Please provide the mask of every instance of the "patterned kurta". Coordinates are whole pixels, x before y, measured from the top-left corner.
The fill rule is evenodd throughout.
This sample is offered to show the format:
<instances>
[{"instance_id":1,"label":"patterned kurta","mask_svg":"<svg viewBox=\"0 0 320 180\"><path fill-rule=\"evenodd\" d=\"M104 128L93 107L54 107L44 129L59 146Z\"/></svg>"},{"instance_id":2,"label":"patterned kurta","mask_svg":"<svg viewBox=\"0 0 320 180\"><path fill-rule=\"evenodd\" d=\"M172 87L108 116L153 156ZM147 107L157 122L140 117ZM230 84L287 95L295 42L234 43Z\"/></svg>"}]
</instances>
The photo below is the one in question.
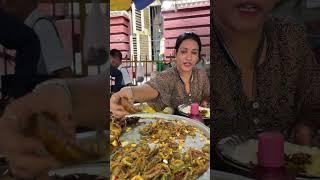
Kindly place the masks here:
<instances>
[{"instance_id":1,"label":"patterned kurta","mask_svg":"<svg viewBox=\"0 0 320 180\"><path fill-rule=\"evenodd\" d=\"M188 104L196 102L200 104L203 99L209 101L210 91L210 86L208 77L205 72L205 71L201 69L193 68L193 71L190 84L190 94L187 93L185 86L179 75L178 71L176 67L171 68L161 72L149 81L145 83L157 90L159 92L159 96L155 99L147 103L154 108L159 111L163 110L166 107L171 107L175 109L182 104Z\"/></svg>"},{"instance_id":2,"label":"patterned kurta","mask_svg":"<svg viewBox=\"0 0 320 180\"><path fill-rule=\"evenodd\" d=\"M303 26L299 25L288 19L272 17L265 24L266 30L267 44L266 60L255 69L257 73L256 77L257 97L253 100L249 100L242 90L241 71L229 61L215 35L213 37L213 58L211 62L211 105L215 122L214 125L216 138L224 137L236 133L244 133L257 128L285 130L298 121L303 121L311 125L315 130L319 129L320 119L320 72L319 61L315 57L312 51L307 44Z\"/></svg>"}]
</instances>

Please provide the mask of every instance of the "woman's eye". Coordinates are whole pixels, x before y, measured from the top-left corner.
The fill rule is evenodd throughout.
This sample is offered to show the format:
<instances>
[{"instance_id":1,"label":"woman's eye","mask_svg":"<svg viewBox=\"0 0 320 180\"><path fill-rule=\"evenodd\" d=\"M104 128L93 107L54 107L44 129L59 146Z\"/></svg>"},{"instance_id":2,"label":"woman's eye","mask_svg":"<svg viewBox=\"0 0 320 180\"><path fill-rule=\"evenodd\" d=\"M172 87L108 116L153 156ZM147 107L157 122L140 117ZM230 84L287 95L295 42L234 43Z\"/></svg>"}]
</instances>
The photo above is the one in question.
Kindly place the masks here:
<instances>
[{"instance_id":1,"label":"woman's eye","mask_svg":"<svg viewBox=\"0 0 320 180\"><path fill-rule=\"evenodd\" d=\"M193 55L197 55L199 53L197 52L192 52Z\"/></svg>"}]
</instances>

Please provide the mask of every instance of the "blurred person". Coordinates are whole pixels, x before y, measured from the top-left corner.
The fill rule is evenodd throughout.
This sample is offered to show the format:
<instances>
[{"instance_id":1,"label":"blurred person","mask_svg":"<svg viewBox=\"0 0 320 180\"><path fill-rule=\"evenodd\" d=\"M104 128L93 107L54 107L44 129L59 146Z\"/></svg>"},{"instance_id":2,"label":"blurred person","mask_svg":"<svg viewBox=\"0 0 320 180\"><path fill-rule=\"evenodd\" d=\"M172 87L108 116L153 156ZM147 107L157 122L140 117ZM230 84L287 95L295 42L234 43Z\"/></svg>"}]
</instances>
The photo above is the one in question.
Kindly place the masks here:
<instances>
[{"instance_id":1,"label":"blurred person","mask_svg":"<svg viewBox=\"0 0 320 180\"><path fill-rule=\"evenodd\" d=\"M113 66L110 66L110 75L112 83L115 83L111 85L111 91L112 93L120 91L121 88L125 86L122 85L123 79L122 74L120 70Z\"/></svg>"},{"instance_id":2,"label":"blurred person","mask_svg":"<svg viewBox=\"0 0 320 180\"><path fill-rule=\"evenodd\" d=\"M132 86L132 80L127 69L122 63L122 55L121 51L116 49L112 49L111 51L110 49L110 60L111 66L118 68L121 71L123 79L122 84L124 86Z\"/></svg>"},{"instance_id":3,"label":"blurred person","mask_svg":"<svg viewBox=\"0 0 320 180\"><path fill-rule=\"evenodd\" d=\"M284 2L279 0L252 0L248 1L236 0L216 0L214 4L214 12L213 55L211 62L211 80L215 85L211 89L213 112L215 123L214 129L217 139L237 133L256 132L268 130L277 130L283 132L289 139L295 136L292 140L299 144L310 145L319 132L320 124L320 66L307 42L304 27L296 23L291 19L271 16L271 12L278 4Z\"/></svg>"},{"instance_id":4,"label":"blurred person","mask_svg":"<svg viewBox=\"0 0 320 180\"><path fill-rule=\"evenodd\" d=\"M107 97L106 90L108 86L106 82L106 75L101 75L76 79L70 79L50 80L40 84L30 93L15 100L7 106L3 115L0 119L0 153L5 156L9 163L10 170L16 178L31 179L37 179L42 180L48 176L48 171L62 166L62 164L50 154L37 154L40 152L46 152L45 146L37 138L24 136L24 130L31 122L30 116L34 113L48 112L57 116L58 124L67 134L62 141L73 142L75 139L76 127L80 126L99 129L106 126L105 114L107 110Z\"/></svg>"},{"instance_id":5,"label":"blurred person","mask_svg":"<svg viewBox=\"0 0 320 180\"><path fill-rule=\"evenodd\" d=\"M64 55L64 51L63 44L58 31L53 20L46 16L45 16L38 10L39 0L26 0L22 1L18 0L2 0L4 5L4 9L8 12L16 16L28 26L34 30L38 37L40 41L41 51L40 57L37 68L37 73L39 76L39 78L44 78L44 79L52 77L69 77L72 75L71 64L65 59Z\"/></svg>"},{"instance_id":6,"label":"blurred person","mask_svg":"<svg viewBox=\"0 0 320 180\"><path fill-rule=\"evenodd\" d=\"M2 5L1 3L0 10L1 25L0 34L0 42L5 48L10 49L16 49L15 68L15 74L13 80L13 84L8 90L7 95L11 98L16 98L21 96L32 90L33 86L33 79L36 73L36 69L39 57L40 57L40 44L39 40L37 36L32 29L28 27L21 22L15 17L5 12L1 9ZM5 88L3 84L2 88Z\"/></svg>"}]
</instances>

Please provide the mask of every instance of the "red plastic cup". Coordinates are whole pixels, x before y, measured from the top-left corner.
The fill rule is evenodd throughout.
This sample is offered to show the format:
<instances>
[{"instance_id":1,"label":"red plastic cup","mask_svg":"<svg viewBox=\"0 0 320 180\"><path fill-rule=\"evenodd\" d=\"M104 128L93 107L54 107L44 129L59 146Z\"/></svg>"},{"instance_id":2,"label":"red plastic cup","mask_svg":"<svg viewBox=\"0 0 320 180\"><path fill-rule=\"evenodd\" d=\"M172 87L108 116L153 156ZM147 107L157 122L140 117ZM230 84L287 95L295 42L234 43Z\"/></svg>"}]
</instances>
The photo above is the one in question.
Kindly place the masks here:
<instances>
[{"instance_id":1,"label":"red plastic cup","mask_svg":"<svg viewBox=\"0 0 320 180\"><path fill-rule=\"evenodd\" d=\"M258 154L257 152L259 166L268 167L280 167L284 166L284 137L281 133L273 132L265 132L258 135Z\"/></svg>"},{"instance_id":2,"label":"red plastic cup","mask_svg":"<svg viewBox=\"0 0 320 180\"><path fill-rule=\"evenodd\" d=\"M198 115L199 113L199 104L197 103L192 103L191 106L191 112L189 112L193 115Z\"/></svg>"}]
</instances>

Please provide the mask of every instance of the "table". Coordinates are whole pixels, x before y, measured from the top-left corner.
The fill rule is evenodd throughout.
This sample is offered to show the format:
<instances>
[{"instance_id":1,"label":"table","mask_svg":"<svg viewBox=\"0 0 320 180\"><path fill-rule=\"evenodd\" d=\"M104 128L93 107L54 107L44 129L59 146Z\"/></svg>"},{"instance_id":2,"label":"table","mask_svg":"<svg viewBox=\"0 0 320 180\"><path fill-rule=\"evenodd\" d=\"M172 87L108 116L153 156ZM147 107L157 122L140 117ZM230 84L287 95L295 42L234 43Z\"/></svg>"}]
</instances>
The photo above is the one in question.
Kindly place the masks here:
<instances>
[{"instance_id":1,"label":"table","mask_svg":"<svg viewBox=\"0 0 320 180\"><path fill-rule=\"evenodd\" d=\"M213 169L214 170L227 173L236 174L242 176L244 176L248 178L253 178L251 174L243 170L238 169L229 165L222 160L218 155L216 151L214 144L212 147L211 145L211 153L210 158L212 158L213 159L211 165L211 166Z\"/></svg>"},{"instance_id":2,"label":"table","mask_svg":"<svg viewBox=\"0 0 320 180\"><path fill-rule=\"evenodd\" d=\"M243 176L238 175L225 172L216 170L211 170L210 174L211 174L214 180L254 180Z\"/></svg>"}]
</instances>

